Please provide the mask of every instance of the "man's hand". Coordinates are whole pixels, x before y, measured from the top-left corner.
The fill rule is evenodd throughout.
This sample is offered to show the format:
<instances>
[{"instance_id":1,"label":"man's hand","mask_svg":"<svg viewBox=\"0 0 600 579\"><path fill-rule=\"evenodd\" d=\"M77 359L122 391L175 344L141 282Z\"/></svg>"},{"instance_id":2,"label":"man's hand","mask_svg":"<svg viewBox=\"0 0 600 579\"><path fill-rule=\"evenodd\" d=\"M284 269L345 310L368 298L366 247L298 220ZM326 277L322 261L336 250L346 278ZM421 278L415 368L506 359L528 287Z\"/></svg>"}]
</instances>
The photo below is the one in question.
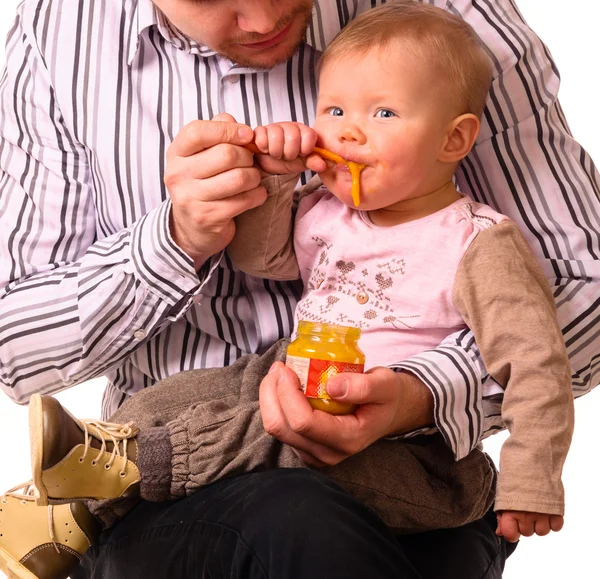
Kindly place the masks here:
<instances>
[{"instance_id":1,"label":"man's hand","mask_svg":"<svg viewBox=\"0 0 600 579\"><path fill-rule=\"evenodd\" d=\"M526 536L532 536L534 533L540 536L545 536L551 531L557 532L562 529L564 522L564 518L559 515L552 515L534 512L514 511L501 511L497 513L497 525L496 535L500 536L504 536L507 541L512 542L518 541L521 535Z\"/></svg>"},{"instance_id":2,"label":"man's hand","mask_svg":"<svg viewBox=\"0 0 600 579\"><path fill-rule=\"evenodd\" d=\"M349 456L357 453L384 436L404 432L433 423L433 399L427 387L408 373L398 373L386 368L375 368L364 374L345 373L332 377L327 386L328 393L337 401L359 405L355 413L346 415L332 415L312 408L301 390L296 373L278 361L261 383L259 396L263 425L266 431L279 440L291 446L306 464L318 467L337 464Z\"/></svg>"},{"instance_id":3,"label":"man's hand","mask_svg":"<svg viewBox=\"0 0 600 579\"><path fill-rule=\"evenodd\" d=\"M261 205L266 200L266 190L260 185L261 173L254 164L253 154L242 146L252 142L253 130L246 125L236 123L232 115L220 114L211 121L194 121L185 126L175 138L167 151L164 181L172 200L172 209L170 226L171 234L176 244L192 258L197 269L210 257L226 247L236 233L233 218L245 211Z\"/></svg>"},{"instance_id":4,"label":"man's hand","mask_svg":"<svg viewBox=\"0 0 600 579\"><path fill-rule=\"evenodd\" d=\"M257 127L254 131L254 142L257 148L265 154L256 156L256 160L262 170L267 173L274 174L300 173L308 169L317 172L324 171L327 163L319 156L312 153L318 138L317 133L311 128L301 123L293 122L283 122Z\"/></svg>"}]
</instances>

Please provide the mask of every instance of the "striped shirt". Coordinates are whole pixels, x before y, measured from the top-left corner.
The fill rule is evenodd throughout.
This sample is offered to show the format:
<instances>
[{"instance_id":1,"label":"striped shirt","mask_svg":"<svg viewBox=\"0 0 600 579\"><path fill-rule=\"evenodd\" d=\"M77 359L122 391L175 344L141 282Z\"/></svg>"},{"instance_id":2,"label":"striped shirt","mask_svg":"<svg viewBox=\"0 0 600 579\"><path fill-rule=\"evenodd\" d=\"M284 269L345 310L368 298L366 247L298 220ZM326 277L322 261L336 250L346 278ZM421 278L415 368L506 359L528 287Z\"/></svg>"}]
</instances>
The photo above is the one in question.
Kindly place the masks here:
<instances>
[{"instance_id":1,"label":"striped shirt","mask_svg":"<svg viewBox=\"0 0 600 579\"><path fill-rule=\"evenodd\" d=\"M298 284L266 281L236 272L225 256L214 256L197 274L190 259L174 243L167 228L170 203L163 181L166 148L185 123L227 112L251 126L286 120L313 123L317 89L315 66L325 46L350 19L380 2L373 0L316 0L306 40L290 61L265 72L240 67L179 33L147 0L23 0L7 41L7 64L0 80L0 372L2 388L19 403L35 392L52 393L96 376L106 375L110 381L103 402L103 415L107 417L131 394L177 372L193 368L224 366L246 353L262 351L292 330L294 309L300 293ZM495 66L495 77L478 143L457 172L457 185L469 195L514 219L527 237L553 287L559 318L572 363L574 394L589 392L600 380L600 225L599 176L590 158L572 138L556 97L560 79L546 48L523 21L511 0L428 0L466 19L484 40ZM439 347L396 364L417 374L434 392L436 424L458 457L465 456L486 434L503 427L500 410L503 389L488 376L470 331L449 336Z\"/></svg>"}]
</instances>

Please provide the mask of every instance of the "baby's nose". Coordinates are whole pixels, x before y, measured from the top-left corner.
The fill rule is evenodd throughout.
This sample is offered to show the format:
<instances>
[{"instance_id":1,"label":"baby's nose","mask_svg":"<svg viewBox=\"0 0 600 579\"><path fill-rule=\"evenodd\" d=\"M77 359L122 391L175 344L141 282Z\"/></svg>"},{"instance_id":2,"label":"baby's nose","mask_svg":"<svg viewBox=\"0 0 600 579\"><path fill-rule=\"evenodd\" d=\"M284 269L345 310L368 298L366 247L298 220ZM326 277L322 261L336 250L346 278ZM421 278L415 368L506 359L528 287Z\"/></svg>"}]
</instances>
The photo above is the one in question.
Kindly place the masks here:
<instances>
[{"instance_id":1,"label":"baby's nose","mask_svg":"<svg viewBox=\"0 0 600 579\"><path fill-rule=\"evenodd\" d=\"M339 134L339 140L346 143L353 142L361 145L366 143L366 136L360 129L357 125L353 124L348 124L343 127Z\"/></svg>"}]
</instances>

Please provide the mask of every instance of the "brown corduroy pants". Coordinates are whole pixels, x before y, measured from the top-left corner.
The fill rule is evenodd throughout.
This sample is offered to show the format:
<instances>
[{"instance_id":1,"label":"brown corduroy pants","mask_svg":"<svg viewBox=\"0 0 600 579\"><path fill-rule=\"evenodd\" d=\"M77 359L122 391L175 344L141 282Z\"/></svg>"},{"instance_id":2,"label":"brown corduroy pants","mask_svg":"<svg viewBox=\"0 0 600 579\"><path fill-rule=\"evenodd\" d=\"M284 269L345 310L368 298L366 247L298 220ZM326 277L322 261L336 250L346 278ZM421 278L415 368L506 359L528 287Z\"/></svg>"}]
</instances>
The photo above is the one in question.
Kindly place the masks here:
<instances>
[{"instance_id":1,"label":"brown corduroy pants","mask_svg":"<svg viewBox=\"0 0 600 579\"><path fill-rule=\"evenodd\" d=\"M166 500L185 496L204 486L223 478L259 469L304 467L302 463L289 446L282 444L263 430L258 400L259 385L273 362L285 359L287 340L281 340L263 355L245 356L229 367L182 372L134 395L110 418L111 422L133 422L141 429L138 438L138 463L142 475L141 496L147 500ZM402 440L380 440L361 452L336 465L321 470L348 492L369 506L396 532L409 533L460 526L483 516L493 503L496 475L492 461L478 448L458 462L439 434ZM90 502L90 509L110 526L132 507L132 500Z\"/></svg>"}]
</instances>

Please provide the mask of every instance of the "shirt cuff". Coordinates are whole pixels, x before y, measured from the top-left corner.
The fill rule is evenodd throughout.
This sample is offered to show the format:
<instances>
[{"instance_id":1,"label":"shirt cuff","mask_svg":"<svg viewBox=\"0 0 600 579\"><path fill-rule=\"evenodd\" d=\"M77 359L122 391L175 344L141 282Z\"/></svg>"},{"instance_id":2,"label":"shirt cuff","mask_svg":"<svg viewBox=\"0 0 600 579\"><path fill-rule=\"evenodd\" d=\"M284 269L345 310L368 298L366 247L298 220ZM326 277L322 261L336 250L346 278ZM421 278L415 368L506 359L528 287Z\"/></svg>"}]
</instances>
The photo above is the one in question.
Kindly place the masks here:
<instances>
[{"instance_id":1,"label":"shirt cuff","mask_svg":"<svg viewBox=\"0 0 600 579\"><path fill-rule=\"evenodd\" d=\"M193 302L193 298L200 293L203 286L221 260L222 253L210 259L201 269L199 273L195 272L193 260L174 243L169 230L169 219L171 208L171 201L167 200L134 224L132 230L131 257L137 279L148 288L150 292L157 296L171 307L179 305L177 319Z\"/></svg>"},{"instance_id":2,"label":"shirt cuff","mask_svg":"<svg viewBox=\"0 0 600 579\"><path fill-rule=\"evenodd\" d=\"M468 455L479 443L482 437L484 421L482 402L482 375L485 371L478 357L460 346L443 344L437 348L421 353L395 365L393 369L402 369L410 372L419 378L430 390L434 399L434 419L437 428L458 460ZM433 431L429 428L405 434L404 438Z\"/></svg>"}]
</instances>

